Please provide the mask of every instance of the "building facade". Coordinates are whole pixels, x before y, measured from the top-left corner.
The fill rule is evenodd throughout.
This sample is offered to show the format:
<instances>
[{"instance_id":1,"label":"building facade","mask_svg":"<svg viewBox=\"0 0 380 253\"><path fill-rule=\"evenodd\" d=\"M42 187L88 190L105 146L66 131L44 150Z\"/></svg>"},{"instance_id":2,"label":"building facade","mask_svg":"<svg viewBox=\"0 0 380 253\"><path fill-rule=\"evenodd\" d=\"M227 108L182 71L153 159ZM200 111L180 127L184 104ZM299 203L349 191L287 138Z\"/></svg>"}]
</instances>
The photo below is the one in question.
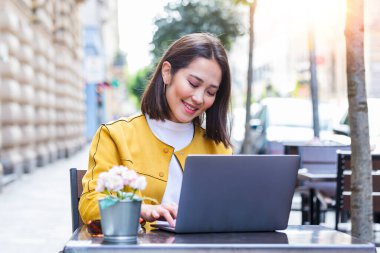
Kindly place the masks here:
<instances>
[{"instance_id":1,"label":"building facade","mask_svg":"<svg viewBox=\"0 0 380 253\"><path fill-rule=\"evenodd\" d=\"M82 1L74 0L0 0L0 45L2 57L0 68L0 127L1 136L0 149L0 161L3 167L3 183L14 180L26 172L31 172L38 166L42 166L59 158L70 156L84 145L85 109L83 89L84 85L82 72L82 43L81 28L78 11Z\"/></svg>"},{"instance_id":2,"label":"building facade","mask_svg":"<svg viewBox=\"0 0 380 253\"><path fill-rule=\"evenodd\" d=\"M365 9L366 16L365 23L365 27L366 31L365 36L365 44L366 66L366 77L367 91L368 97L373 97L380 98L380 17L379 13L380 7L380 2L377 0L366 0Z\"/></svg>"},{"instance_id":3,"label":"building facade","mask_svg":"<svg viewBox=\"0 0 380 253\"><path fill-rule=\"evenodd\" d=\"M84 55L84 71L85 83L86 105L86 117L87 121L86 128L86 139L91 140L100 124L110 121L127 114L124 108L127 94L124 83L124 79L125 55L120 51L119 42L118 13L118 0L87 0L81 9L81 16L83 27Z\"/></svg>"},{"instance_id":4,"label":"building facade","mask_svg":"<svg viewBox=\"0 0 380 253\"><path fill-rule=\"evenodd\" d=\"M256 100L260 99L266 87L270 85L283 96L297 96L310 98L310 47L309 36L312 31L314 35L314 47L316 58L318 89L318 94L321 101L332 101L340 103L347 103L346 42L344 33L346 14L346 4L344 0L327 1L329 0L313 1L293 0L282 2L274 0L268 0L258 5L255 17L254 87L253 95ZM380 97L380 45L380 17L379 13L380 1L376 0L365 0L365 45L366 83L368 97ZM272 7L277 4L277 8Z\"/></svg>"}]
</instances>

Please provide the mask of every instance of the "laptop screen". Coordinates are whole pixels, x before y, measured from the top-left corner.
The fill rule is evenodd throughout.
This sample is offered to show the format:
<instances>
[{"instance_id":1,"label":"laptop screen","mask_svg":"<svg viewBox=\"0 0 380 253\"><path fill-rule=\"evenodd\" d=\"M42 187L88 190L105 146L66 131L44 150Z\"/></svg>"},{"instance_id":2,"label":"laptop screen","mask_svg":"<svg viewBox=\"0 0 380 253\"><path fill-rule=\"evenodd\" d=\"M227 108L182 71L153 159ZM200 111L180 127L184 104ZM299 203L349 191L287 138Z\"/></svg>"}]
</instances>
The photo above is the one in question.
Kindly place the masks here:
<instances>
[{"instance_id":1,"label":"laptop screen","mask_svg":"<svg viewBox=\"0 0 380 253\"><path fill-rule=\"evenodd\" d=\"M299 156L293 155L189 155L186 160L178 211L175 232L180 233L205 232L231 232L254 231L268 231L281 230L287 228L292 199L294 192L299 164Z\"/></svg>"}]
</instances>

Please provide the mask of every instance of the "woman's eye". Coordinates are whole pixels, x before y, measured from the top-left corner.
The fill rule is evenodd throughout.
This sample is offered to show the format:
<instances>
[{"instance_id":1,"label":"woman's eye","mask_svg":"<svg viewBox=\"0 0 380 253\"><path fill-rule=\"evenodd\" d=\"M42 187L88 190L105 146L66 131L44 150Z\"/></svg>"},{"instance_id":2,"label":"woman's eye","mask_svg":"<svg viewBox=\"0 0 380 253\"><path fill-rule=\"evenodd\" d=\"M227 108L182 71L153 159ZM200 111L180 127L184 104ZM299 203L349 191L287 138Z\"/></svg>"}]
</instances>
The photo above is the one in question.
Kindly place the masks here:
<instances>
[{"instance_id":1,"label":"woman's eye","mask_svg":"<svg viewBox=\"0 0 380 253\"><path fill-rule=\"evenodd\" d=\"M189 81L189 84L193 87L197 87L197 85L192 83L192 82Z\"/></svg>"},{"instance_id":2,"label":"woman's eye","mask_svg":"<svg viewBox=\"0 0 380 253\"><path fill-rule=\"evenodd\" d=\"M217 94L214 92L207 92L209 96L215 96Z\"/></svg>"}]
</instances>

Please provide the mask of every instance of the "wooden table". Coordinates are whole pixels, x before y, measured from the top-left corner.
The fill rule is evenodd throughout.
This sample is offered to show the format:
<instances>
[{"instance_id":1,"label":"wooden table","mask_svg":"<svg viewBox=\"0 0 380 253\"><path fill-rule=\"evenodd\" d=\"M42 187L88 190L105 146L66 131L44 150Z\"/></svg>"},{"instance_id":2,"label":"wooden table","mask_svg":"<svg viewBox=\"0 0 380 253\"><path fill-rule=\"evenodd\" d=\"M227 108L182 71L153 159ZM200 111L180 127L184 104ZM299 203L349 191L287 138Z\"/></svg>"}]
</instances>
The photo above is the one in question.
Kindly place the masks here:
<instances>
[{"instance_id":1,"label":"wooden table","mask_svg":"<svg viewBox=\"0 0 380 253\"><path fill-rule=\"evenodd\" d=\"M301 180L312 182L335 182L337 177L337 175L336 171L332 172L331 170L325 170L327 171L320 170L300 169L298 172L298 179Z\"/></svg>"},{"instance_id":2,"label":"wooden table","mask_svg":"<svg viewBox=\"0 0 380 253\"><path fill-rule=\"evenodd\" d=\"M72 237L64 246L63 253L92 252L181 252L272 252L306 252L310 253L319 252L344 252L348 253L352 252L361 253L368 252L375 253L376 249L373 244L363 242L344 233L320 226L302 225L298 226L289 226L286 230L274 232L234 233L214 233L192 234L175 234L158 230L140 233L137 239L137 243L131 244L112 244L103 242L103 238L93 238L87 231L87 227L83 226L75 231Z\"/></svg>"},{"instance_id":3,"label":"wooden table","mask_svg":"<svg viewBox=\"0 0 380 253\"><path fill-rule=\"evenodd\" d=\"M300 181L313 183L318 182L336 182L337 175L336 172L332 173L330 169L325 171L321 170L300 169L298 173L298 178ZM314 199L316 195L316 191L314 187L310 187L308 188L309 194L309 203L308 218L309 224L313 225L317 225L320 224L320 210L319 202L314 203Z\"/></svg>"}]
</instances>

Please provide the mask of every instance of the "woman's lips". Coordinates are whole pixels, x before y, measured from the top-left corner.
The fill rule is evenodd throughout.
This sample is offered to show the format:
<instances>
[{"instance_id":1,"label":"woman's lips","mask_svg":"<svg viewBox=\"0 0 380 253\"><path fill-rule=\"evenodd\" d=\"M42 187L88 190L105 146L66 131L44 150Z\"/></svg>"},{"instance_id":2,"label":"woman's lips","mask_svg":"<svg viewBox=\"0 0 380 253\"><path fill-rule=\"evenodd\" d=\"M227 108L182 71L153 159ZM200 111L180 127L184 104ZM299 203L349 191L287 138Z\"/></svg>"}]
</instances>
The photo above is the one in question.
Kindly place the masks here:
<instances>
[{"instance_id":1,"label":"woman's lips","mask_svg":"<svg viewBox=\"0 0 380 253\"><path fill-rule=\"evenodd\" d=\"M186 112L190 114L194 114L198 109L198 108L191 105L185 102L183 102L184 106Z\"/></svg>"}]
</instances>

